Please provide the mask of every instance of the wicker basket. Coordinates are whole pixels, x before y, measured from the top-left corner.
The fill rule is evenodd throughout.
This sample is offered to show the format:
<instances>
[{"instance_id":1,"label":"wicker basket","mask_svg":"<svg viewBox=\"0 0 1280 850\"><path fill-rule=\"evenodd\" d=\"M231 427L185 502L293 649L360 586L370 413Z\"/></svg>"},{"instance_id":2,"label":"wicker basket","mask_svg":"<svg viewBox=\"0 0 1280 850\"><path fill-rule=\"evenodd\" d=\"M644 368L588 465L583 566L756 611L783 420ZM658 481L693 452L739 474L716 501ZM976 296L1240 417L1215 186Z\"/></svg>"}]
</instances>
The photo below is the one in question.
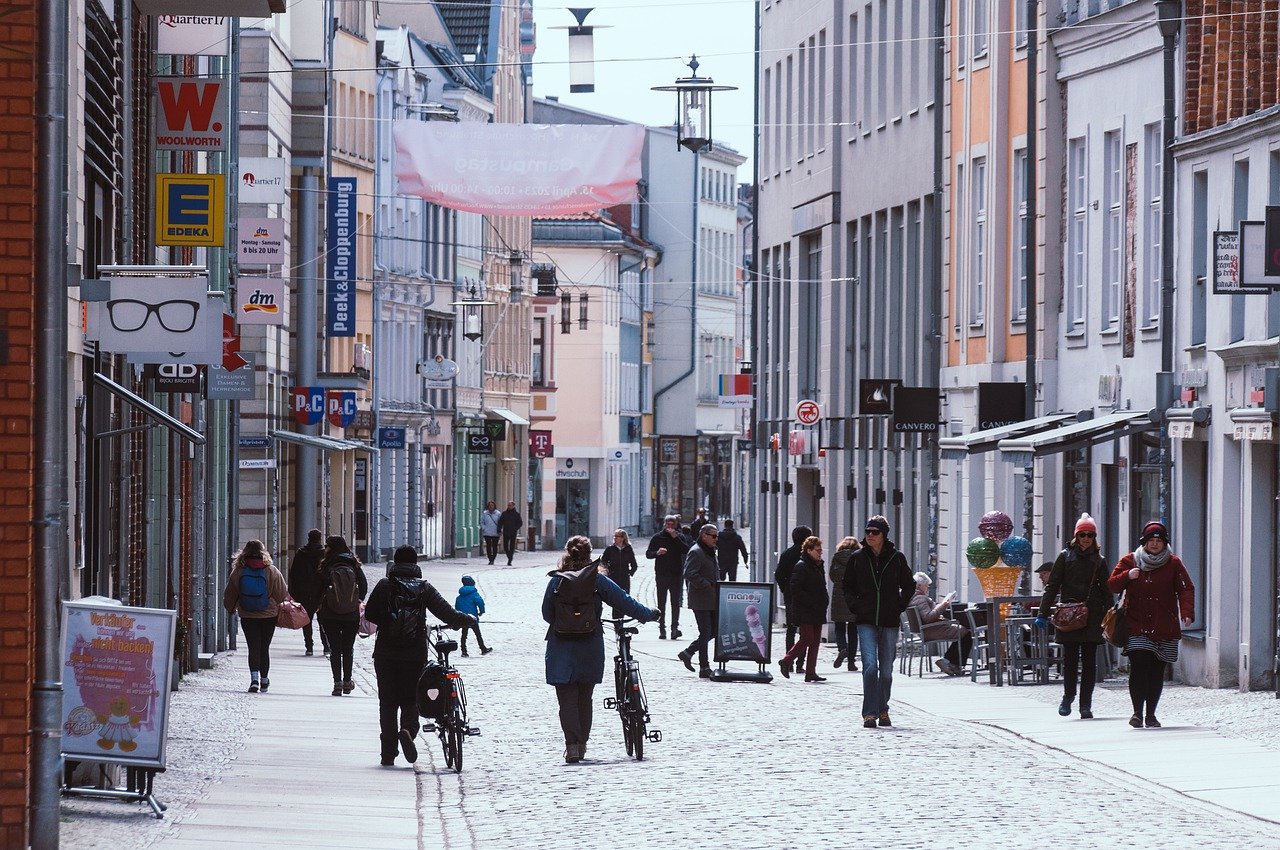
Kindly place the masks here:
<instances>
[{"instance_id":1,"label":"wicker basket","mask_svg":"<svg viewBox=\"0 0 1280 850\"><path fill-rule=\"evenodd\" d=\"M981 585L986 598L1015 595L1019 581L1023 573L1023 568L1017 567L1004 566L1002 562L997 565L989 568L973 570ZM1007 604L1001 605L1001 618L1009 616L1011 606Z\"/></svg>"}]
</instances>

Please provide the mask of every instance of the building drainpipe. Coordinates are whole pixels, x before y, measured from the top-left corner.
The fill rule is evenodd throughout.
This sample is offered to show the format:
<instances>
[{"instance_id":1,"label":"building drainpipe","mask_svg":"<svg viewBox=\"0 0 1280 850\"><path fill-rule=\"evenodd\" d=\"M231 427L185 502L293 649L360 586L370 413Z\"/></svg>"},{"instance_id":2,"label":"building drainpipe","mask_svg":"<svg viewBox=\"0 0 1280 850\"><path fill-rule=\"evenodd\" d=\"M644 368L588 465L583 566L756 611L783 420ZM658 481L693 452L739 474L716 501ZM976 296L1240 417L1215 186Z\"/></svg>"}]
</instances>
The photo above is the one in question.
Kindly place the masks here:
<instances>
[{"instance_id":1,"label":"building drainpipe","mask_svg":"<svg viewBox=\"0 0 1280 850\"><path fill-rule=\"evenodd\" d=\"M298 303L297 323L298 339L295 371L299 386L310 386L315 382L317 367L317 285L319 258L317 254L317 217L322 195L321 182L314 166L305 166L302 177L302 202L300 212L300 262L297 299ZM318 451L314 446L298 445L296 454L298 467L295 474L296 497L295 537L302 540L310 529L318 527L316 508L318 489ZM314 427L307 427L306 431L315 431Z\"/></svg>"},{"instance_id":2,"label":"building drainpipe","mask_svg":"<svg viewBox=\"0 0 1280 850\"><path fill-rule=\"evenodd\" d=\"M1038 70L1039 0L1027 0L1027 115L1025 184L1027 215L1025 234L1026 246L1026 384L1024 418L1028 420L1035 418L1036 410L1038 372L1037 367L1038 345L1038 288L1037 235L1038 199L1036 183L1038 148ZM1024 468L1024 537L1029 541L1033 539L1035 502L1034 457L1029 457ZM1024 591L1029 591L1030 565L1023 568L1020 586Z\"/></svg>"},{"instance_id":3,"label":"building drainpipe","mask_svg":"<svg viewBox=\"0 0 1280 850\"><path fill-rule=\"evenodd\" d=\"M68 343L66 218L67 210L67 83L69 12L67 0L45 0L38 5L37 160L36 234L37 242L34 302L36 335L34 351L34 449L33 630L36 641L32 695L31 791L29 839L33 848L56 848L59 844L59 821L62 696L59 609L61 578L68 562L66 482L67 429L66 402L68 393L66 357Z\"/></svg>"},{"instance_id":4,"label":"building drainpipe","mask_svg":"<svg viewBox=\"0 0 1280 850\"><path fill-rule=\"evenodd\" d=\"M1168 524L1172 472L1171 443L1166 412L1172 401L1168 396L1172 388L1172 374L1174 366L1174 332L1173 319L1175 288L1174 275L1174 163L1173 147L1176 131L1176 61L1177 41L1183 12L1181 0L1157 0L1156 5L1158 25L1163 39L1163 87L1164 101L1162 134L1161 243L1161 379L1158 383L1157 407L1161 415L1160 440L1160 469L1158 509L1162 520Z\"/></svg>"},{"instance_id":5,"label":"building drainpipe","mask_svg":"<svg viewBox=\"0 0 1280 850\"><path fill-rule=\"evenodd\" d=\"M759 402L756 391L757 383L756 375L761 367L758 337L759 329L759 307L760 253L759 232L760 156L761 150L759 125L760 119L760 61L754 63L754 82L753 125L757 128L753 136L751 215L751 263L749 277L751 288L751 318L752 406L749 412L751 465L755 475L751 485L765 479L762 466L762 455L759 449ZM758 554L764 550L762 523L758 521L757 510L759 504L756 486L749 486L751 511L751 555L749 569L753 580L766 581L766 568L761 564ZM761 3L754 3L754 47L756 56L760 57L761 39Z\"/></svg>"},{"instance_id":6,"label":"building drainpipe","mask_svg":"<svg viewBox=\"0 0 1280 850\"><path fill-rule=\"evenodd\" d=\"M930 275L933 280L930 309L931 323L930 345L926 347L925 369L928 374L936 379L940 378L942 335L942 318L938 303L944 288L943 274L943 196L945 181L944 145L945 141L946 32L945 28L947 0L934 0L935 33L934 92L933 204L931 211L933 241ZM938 559L939 494L938 485L940 462L937 438L931 438L929 444L930 460L934 474L929 489L929 508L927 541L930 563L936 574Z\"/></svg>"}]
</instances>

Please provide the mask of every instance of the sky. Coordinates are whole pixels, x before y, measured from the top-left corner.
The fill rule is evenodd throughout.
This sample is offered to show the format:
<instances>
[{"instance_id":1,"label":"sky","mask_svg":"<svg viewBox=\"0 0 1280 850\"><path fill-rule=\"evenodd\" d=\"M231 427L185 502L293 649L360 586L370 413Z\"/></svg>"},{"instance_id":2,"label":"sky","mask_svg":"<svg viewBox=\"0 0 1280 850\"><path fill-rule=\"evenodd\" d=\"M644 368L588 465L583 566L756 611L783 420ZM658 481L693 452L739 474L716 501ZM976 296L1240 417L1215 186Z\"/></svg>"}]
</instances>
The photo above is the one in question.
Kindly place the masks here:
<instances>
[{"instance_id":1,"label":"sky","mask_svg":"<svg viewBox=\"0 0 1280 850\"><path fill-rule=\"evenodd\" d=\"M671 125L675 118L675 92L650 92L650 86L667 85L690 73L686 65L691 54L698 54L700 76L711 76L717 84L738 86L738 90L713 95L713 136L749 158L739 171L739 182L750 182L752 149L754 64L754 0L598 0L585 23L599 28L594 32L596 91L588 94L569 94L568 30L552 28L576 24L567 7L544 5L534 2L537 43L533 69L533 90L536 97L558 96L562 103L644 124Z\"/></svg>"}]
</instances>

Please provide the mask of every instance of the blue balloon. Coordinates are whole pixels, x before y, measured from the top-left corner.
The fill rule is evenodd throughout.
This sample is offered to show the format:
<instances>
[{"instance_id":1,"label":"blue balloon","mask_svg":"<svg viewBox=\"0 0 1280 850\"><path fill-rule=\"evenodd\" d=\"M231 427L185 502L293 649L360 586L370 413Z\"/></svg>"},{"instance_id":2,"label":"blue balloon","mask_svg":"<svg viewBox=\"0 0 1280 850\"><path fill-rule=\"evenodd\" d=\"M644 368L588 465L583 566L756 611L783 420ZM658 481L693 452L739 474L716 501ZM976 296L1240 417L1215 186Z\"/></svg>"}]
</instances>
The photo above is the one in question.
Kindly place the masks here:
<instances>
[{"instance_id":1,"label":"blue balloon","mask_svg":"<svg viewBox=\"0 0 1280 850\"><path fill-rule=\"evenodd\" d=\"M1023 537L1011 536L1004 540L1000 545L1001 558L1007 566L1027 567L1031 562L1033 553L1030 541Z\"/></svg>"}]
</instances>

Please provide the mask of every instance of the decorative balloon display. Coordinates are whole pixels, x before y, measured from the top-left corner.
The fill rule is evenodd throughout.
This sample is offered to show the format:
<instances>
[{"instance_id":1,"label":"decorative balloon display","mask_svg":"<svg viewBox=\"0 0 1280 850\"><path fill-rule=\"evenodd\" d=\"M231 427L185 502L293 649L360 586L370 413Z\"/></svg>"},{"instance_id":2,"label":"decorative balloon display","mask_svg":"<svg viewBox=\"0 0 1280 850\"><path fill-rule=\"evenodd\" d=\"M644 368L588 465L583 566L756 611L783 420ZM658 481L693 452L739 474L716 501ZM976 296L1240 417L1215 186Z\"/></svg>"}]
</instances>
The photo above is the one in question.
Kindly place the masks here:
<instances>
[{"instance_id":1,"label":"decorative balloon display","mask_svg":"<svg viewBox=\"0 0 1280 850\"><path fill-rule=\"evenodd\" d=\"M1031 563L1032 555L1032 545L1028 539L1017 536L1011 536L1004 540L999 547L1000 556L1006 566L1025 567Z\"/></svg>"},{"instance_id":2,"label":"decorative balloon display","mask_svg":"<svg viewBox=\"0 0 1280 850\"><path fill-rule=\"evenodd\" d=\"M999 543L1005 541L1012 533L1014 527L1012 520L1006 513L997 510L989 512L983 515L979 522L978 527L979 532L983 537Z\"/></svg>"},{"instance_id":3,"label":"decorative balloon display","mask_svg":"<svg viewBox=\"0 0 1280 850\"><path fill-rule=\"evenodd\" d=\"M986 537L978 537L971 540L966 547L966 556L971 566L978 569L984 569L989 568L996 564L1001 554L999 545L993 540Z\"/></svg>"}]
</instances>

